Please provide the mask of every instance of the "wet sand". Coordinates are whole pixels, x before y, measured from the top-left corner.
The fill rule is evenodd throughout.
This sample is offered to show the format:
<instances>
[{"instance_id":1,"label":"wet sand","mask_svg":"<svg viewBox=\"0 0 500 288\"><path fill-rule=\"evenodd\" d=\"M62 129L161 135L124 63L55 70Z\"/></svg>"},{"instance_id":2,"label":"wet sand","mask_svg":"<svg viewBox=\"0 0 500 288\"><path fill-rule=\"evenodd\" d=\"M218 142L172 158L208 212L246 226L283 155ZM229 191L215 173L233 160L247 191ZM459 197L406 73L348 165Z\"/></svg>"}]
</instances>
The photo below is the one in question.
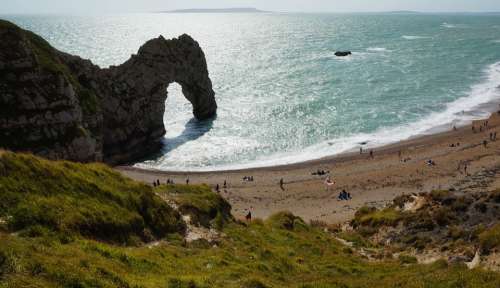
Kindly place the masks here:
<instances>
[{"instance_id":1,"label":"wet sand","mask_svg":"<svg viewBox=\"0 0 500 288\"><path fill-rule=\"evenodd\" d=\"M301 163L279 166L230 171L198 172L167 172L141 169L128 166L115 167L118 171L131 178L149 183L158 179L164 184L169 179L173 179L176 184L185 184L187 177L193 185L205 183L215 188L216 184L220 184L220 194L232 204L234 217L243 218L250 208L255 217L265 218L279 211L289 211L308 220L319 220L329 223L339 223L351 219L357 209L365 205L380 207L384 206L398 195L431 191L438 189L455 189L461 193L473 193L500 188L500 133L498 141L490 141L490 133L500 132L500 116L495 113L489 120L489 125L480 129L486 120L474 121L475 133L470 125L456 130L417 138L375 149L373 159L366 150L363 154L349 153ZM311 174L318 170L330 171L330 177L337 183L328 190L325 184L326 176L316 176ZM344 189L354 197L349 201L338 201L337 196ZM253 176L254 182L243 181L243 176ZM281 177L285 183L283 192L279 184ZM436 165L427 165L429 159L433 160ZM227 189L222 188L225 179L228 185ZM466 163L468 168L466 175L463 168ZM484 140L489 141L487 146L482 145ZM450 147L451 143L460 145L456 147Z\"/></svg>"}]
</instances>

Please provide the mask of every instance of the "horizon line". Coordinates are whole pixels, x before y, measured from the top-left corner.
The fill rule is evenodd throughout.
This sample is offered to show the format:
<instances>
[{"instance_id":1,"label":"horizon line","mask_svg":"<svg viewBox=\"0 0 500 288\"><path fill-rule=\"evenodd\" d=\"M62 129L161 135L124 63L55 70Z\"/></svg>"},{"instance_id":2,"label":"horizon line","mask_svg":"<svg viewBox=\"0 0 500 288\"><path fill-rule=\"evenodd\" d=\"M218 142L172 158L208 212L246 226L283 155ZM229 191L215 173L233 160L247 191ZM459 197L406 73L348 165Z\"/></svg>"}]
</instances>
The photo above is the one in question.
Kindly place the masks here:
<instances>
[{"instance_id":1,"label":"horizon line","mask_svg":"<svg viewBox=\"0 0 500 288\"><path fill-rule=\"evenodd\" d=\"M374 14L378 13L383 14L383 13L418 14L500 14L500 10L486 11L457 11L443 10L429 11L407 10L394 10L364 11L283 11L261 10L257 8L249 7L235 7L233 8L191 8L168 10L142 11L89 11L85 12L65 11L57 11L51 12L47 11L35 12L31 11L25 12L16 11L0 12L0 15L77 15L86 15L119 14L152 14L156 13L159 14L163 13L168 14L205 14L202 12L183 13L182 10L224 10L250 8L259 10L255 12L244 12L239 14L273 14L271 13L280 14ZM226 13L231 15L231 12ZM219 12L222 14L225 12ZM235 14L239 12L234 12Z\"/></svg>"}]
</instances>

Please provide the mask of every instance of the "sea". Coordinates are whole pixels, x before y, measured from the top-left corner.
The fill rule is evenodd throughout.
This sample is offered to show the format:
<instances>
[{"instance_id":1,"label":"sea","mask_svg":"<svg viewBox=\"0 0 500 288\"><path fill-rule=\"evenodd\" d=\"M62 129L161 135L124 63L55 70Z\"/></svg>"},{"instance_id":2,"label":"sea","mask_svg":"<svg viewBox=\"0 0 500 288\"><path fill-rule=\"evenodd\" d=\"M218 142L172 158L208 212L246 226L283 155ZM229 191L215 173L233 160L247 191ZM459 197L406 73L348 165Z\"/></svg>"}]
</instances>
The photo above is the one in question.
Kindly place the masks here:
<instances>
[{"instance_id":1,"label":"sea","mask_svg":"<svg viewBox=\"0 0 500 288\"><path fill-rule=\"evenodd\" d=\"M500 95L500 14L421 14L407 13L319 14L282 13L214 14L150 13L145 14L95 15L4 15L0 16L41 35L57 49L89 59L101 67L120 64L128 59L146 41L160 35L170 38L186 33L196 39L204 50L219 109L216 118L208 121L198 121L193 117L191 104L184 98L179 85L174 83L169 86L164 119L166 130L162 152L134 164L139 167L173 171L197 171L226 170L294 163L355 151L362 147L368 149L423 135L451 129L484 117L499 109ZM336 58L335 51L352 51L352 56Z\"/></svg>"}]
</instances>

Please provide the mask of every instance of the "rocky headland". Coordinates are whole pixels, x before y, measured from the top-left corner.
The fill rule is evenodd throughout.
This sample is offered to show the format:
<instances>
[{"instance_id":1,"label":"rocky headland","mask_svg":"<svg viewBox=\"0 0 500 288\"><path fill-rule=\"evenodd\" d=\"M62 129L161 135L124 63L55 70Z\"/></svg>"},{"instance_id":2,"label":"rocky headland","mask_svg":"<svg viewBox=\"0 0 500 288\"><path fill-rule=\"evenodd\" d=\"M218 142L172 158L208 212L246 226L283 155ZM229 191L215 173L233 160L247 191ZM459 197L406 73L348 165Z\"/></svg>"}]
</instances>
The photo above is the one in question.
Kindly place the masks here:
<instances>
[{"instance_id":1,"label":"rocky headland","mask_svg":"<svg viewBox=\"0 0 500 288\"><path fill-rule=\"evenodd\" d=\"M139 51L123 64L102 69L88 60L59 51L39 36L29 31L24 30L9 22L0 20L0 147L15 151L28 151L50 159L64 159L83 162L102 161L111 164L126 163L147 155L160 147L162 138L166 131L163 122L168 85L173 82L179 83L186 98L192 103L194 116L199 119L208 119L216 114L217 106L204 54L198 43L186 34L175 39L167 40L162 37L150 40L140 47Z\"/></svg>"}]
</instances>

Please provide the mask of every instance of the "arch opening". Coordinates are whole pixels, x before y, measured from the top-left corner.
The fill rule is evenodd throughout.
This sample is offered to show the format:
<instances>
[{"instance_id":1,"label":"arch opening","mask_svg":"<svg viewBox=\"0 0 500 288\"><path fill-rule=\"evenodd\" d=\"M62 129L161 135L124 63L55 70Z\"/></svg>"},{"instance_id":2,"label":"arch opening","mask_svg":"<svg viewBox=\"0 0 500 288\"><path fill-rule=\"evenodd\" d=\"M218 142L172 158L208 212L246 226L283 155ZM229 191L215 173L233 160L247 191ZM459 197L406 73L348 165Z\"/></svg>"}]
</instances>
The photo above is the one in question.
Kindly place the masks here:
<instances>
[{"instance_id":1,"label":"arch opening","mask_svg":"<svg viewBox=\"0 0 500 288\"><path fill-rule=\"evenodd\" d=\"M203 136L211 130L213 126L214 117L206 120L200 120L195 117L193 113L193 105L184 94L182 86L178 82L173 82L167 86L166 92L167 96L164 104L165 106L163 120L166 132L162 140L162 153L165 154L191 141L195 141Z\"/></svg>"}]
</instances>

